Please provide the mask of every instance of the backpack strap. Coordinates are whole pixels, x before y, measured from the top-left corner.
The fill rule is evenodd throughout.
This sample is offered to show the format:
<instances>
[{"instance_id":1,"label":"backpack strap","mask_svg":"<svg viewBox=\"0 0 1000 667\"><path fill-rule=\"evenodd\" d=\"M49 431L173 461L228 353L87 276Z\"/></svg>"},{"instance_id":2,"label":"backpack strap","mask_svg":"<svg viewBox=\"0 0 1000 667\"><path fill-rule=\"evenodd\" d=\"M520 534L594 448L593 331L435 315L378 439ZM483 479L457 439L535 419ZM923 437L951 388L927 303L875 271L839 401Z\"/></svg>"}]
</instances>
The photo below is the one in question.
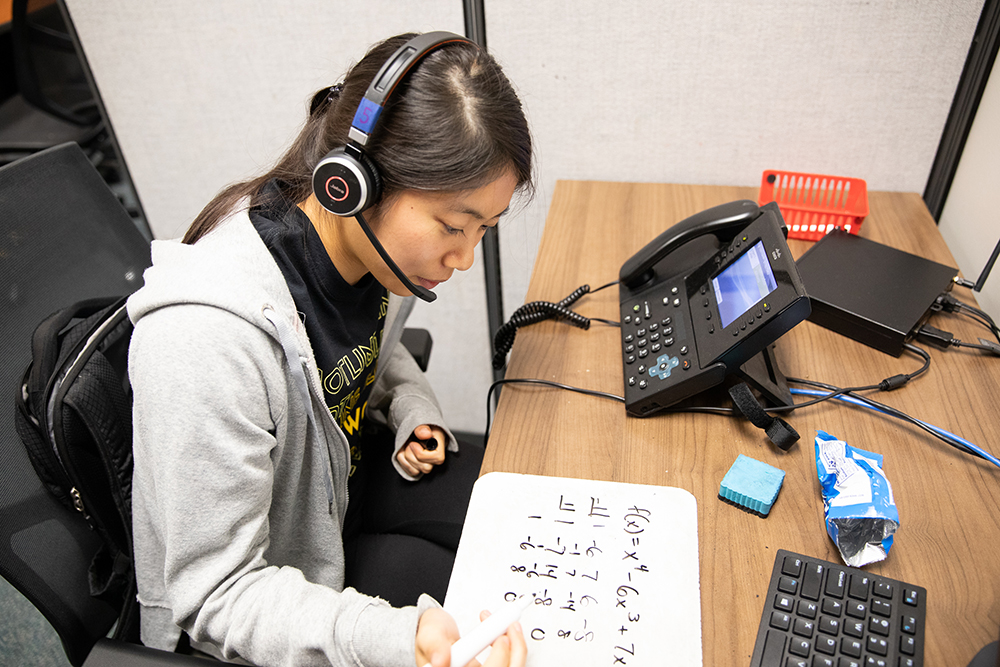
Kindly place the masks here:
<instances>
[{"instance_id":1,"label":"backpack strap","mask_svg":"<svg viewBox=\"0 0 1000 667\"><path fill-rule=\"evenodd\" d=\"M27 379L30 393L40 394L44 391L60 357L59 335L67 325L75 319L84 319L96 313L117 301L120 297L115 296L83 300L52 313L37 326L32 336L32 360L30 373Z\"/></svg>"}]
</instances>

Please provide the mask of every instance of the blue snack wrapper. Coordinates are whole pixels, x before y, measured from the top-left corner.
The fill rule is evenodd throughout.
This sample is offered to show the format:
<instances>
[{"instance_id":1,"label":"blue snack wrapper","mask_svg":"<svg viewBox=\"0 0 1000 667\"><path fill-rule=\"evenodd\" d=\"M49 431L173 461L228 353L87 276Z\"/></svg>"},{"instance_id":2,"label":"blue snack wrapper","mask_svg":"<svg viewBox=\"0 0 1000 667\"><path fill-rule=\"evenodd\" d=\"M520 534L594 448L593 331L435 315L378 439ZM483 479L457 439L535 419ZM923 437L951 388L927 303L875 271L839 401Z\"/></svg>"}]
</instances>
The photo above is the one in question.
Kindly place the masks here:
<instances>
[{"instance_id":1,"label":"blue snack wrapper","mask_svg":"<svg viewBox=\"0 0 1000 667\"><path fill-rule=\"evenodd\" d=\"M899 516L890 485L882 469L882 456L853 447L822 431L818 431L815 441L816 466L823 493L825 522L828 534L837 546L844 561L849 566L858 567L885 559L892 545L893 537L899 525Z\"/></svg>"}]
</instances>

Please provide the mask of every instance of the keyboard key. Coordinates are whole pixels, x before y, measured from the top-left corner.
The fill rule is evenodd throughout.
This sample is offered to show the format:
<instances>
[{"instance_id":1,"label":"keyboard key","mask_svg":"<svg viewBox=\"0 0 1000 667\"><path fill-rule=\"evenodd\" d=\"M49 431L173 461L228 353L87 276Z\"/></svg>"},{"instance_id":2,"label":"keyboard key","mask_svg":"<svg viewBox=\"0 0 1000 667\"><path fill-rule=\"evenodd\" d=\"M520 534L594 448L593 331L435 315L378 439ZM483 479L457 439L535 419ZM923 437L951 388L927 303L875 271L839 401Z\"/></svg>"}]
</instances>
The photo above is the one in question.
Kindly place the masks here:
<instances>
[{"instance_id":1,"label":"keyboard key","mask_svg":"<svg viewBox=\"0 0 1000 667\"><path fill-rule=\"evenodd\" d=\"M819 655L815 655L811 664L811 667L836 667L836 663L834 659L830 657Z\"/></svg>"},{"instance_id":2,"label":"keyboard key","mask_svg":"<svg viewBox=\"0 0 1000 667\"><path fill-rule=\"evenodd\" d=\"M835 638L822 636L817 638L814 645L816 651L829 655L835 655L837 648L837 642Z\"/></svg>"},{"instance_id":3,"label":"keyboard key","mask_svg":"<svg viewBox=\"0 0 1000 667\"><path fill-rule=\"evenodd\" d=\"M866 648L868 652L883 656L888 656L888 644L886 640L882 638L874 636L869 636L866 643Z\"/></svg>"},{"instance_id":4,"label":"keyboard key","mask_svg":"<svg viewBox=\"0 0 1000 667\"><path fill-rule=\"evenodd\" d=\"M846 603L846 612L848 616L863 619L867 614L867 605L863 602L855 601L851 600Z\"/></svg>"},{"instance_id":5,"label":"keyboard key","mask_svg":"<svg viewBox=\"0 0 1000 667\"><path fill-rule=\"evenodd\" d=\"M875 583L873 594L880 597L888 599L892 599L893 592L891 584L883 580L880 580Z\"/></svg>"},{"instance_id":6,"label":"keyboard key","mask_svg":"<svg viewBox=\"0 0 1000 667\"><path fill-rule=\"evenodd\" d=\"M808 640L794 637L790 639L789 650L792 654L803 657L808 657L811 650L811 644Z\"/></svg>"},{"instance_id":7,"label":"keyboard key","mask_svg":"<svg viewBox=\"0 0 1000 667\"><path fill-rule=\"evenodd\" d=\"M784 633L772 630L767 632L764 647L762 655L761 665L772 665L779 664L785 648L786 640Z\"/></svg>"},{"instance_id":8,"label":"keyboard key","mask_svg":"<svg viewBox=\"0 0 1000 667\"><path fill-rule=\"evenodd\" d=\"M863 645L860 640L847 637L841 638L841 652L853 658L860 658L862 653Z\"/></svg>"},{"instance_id":9,"label":"keyboard key","mask_svg":"<svg viewBox=\"0 0 1000 667\"><path fill-rule=\"evenodd\" d=\"M900 638L900 652L908 656L911 656L915 654L916 648L916 642L914 636L905 636L905 635Z\"/></svg>"},{"instance_id":10,"label":"keyboard key","mask_svg":"<svg viewBox=\"0 0 1000 667\"><path fill-rule=\"evenodd\" d=\"M823 565L816 563L807 563L803 579L801 596L813 600L818 600L824 569Z\"/></svg>"},{"instance_id":11,"label":"keyboard key","mask_svg":"<svg viewBox=\"0 0 1000 667\"><path fill-rule=\"evenodd\" d=\"M783 630L787 630L791 625L791 617L789 614L776 611L772 613L769 625L773 628Z\"/></svg>"},{"instance_id":12,"label":"keyboard key","mask_svg":"<svg viewBox=\"0 0 1000 667\"><path fill-rule=\"evenodd\" d=\"M858 659L852 659L848 657L842 657L838 659L837 667L862 667L862 662Z\"/></svg>"},{"instance_id":13,"label":"keyboard key","mask_svg":"<svg viewBox=\"0 0 1000 667\"><path fill-rule=\"evenodd\" d=\"M846 577L846 573L842 570L831 570L829 573L825 590L826 595L842 599L844 596L844 592Z\"/></svg>"},{"instance_id":14,"label":"keyboard key","mask_svg":"<svg viewBox=\"0 0 1000 667\"><path fill-rule=\"evenodd\" d=\"M850 586L847 594L852 598L863 600L867 600L869 593L869 586L870 580L867 575L860 573L853 573L850 578Z\"/></svg>"},{"instance_id":15,"label":"keyboard key","mask_svg":"<svg viewBox=\"0 0 1000 667\"><path fill-rule=\"evenodd\" d=\"M891 629L889 621L883 618L879 618L872 616L869 620L868 627L869 631L873 633L884 637L889 635Z\"/></svg>"},{"instance_id":16,"label":"keyboard key","mask_svg":"<svg viewBox=\"0 0 1000 667\"><path fill-rule=\"evenodd\" d=\"M802 560L796 557L789 556L783 560L782 571L783 574L793 577L799 577L801 573Z\"/></svg>"},{"instance_id":17,"label":"keyboard key","mask_svg":"<svg viewBox=\"0 0 1000 667\"><path fill-rule=\"evenodd\" d=\"M820 620L818 626L819 632L835 636L839 635L840 629L840 619L823 616Z\"/></svg>"},{"instance_id":18,"label":"keyboard key","mask_svg":"<svg viewBox=\"0 0 1000 667\"><path fill-rule=\"evenodd\" d=\"M794 634L802 637L811 638L815 629L815 624L811 621L803 619L795 619L792 631Z\"/></svg>"},{"instance_id":19,"label":"keyboard key","mask_svg":"<svg viewBox=\"0 0 1000 667\"><path fill-rule=\"evenodd\" d=\"M901 622L901 628L902 632L909 634L915 634L917 631L917 622L915 617L911 616L903 616Z\"/></svg>"},{"instance_id":20,"label":"keyboard key","mask_svg":"<svg viewBox=\"0 0 1000 667\"><path fill-rule=\"evenodd\" d=\"M838 600L827 598L822 601L822 610L824 614L840 617L843 611L843 604Z\"/></svg>"},{"instance_id":21,"label":"keyboard key","mask_svg":"<svg viewBox=\"0 0 1000 667\"><path fill-rule=\"evenodd\" d=\"M864 636L864 622L860 620L857 621L848 619L843 626L843 632L848 635L853 637L860 638Z\"/></svg>"},{"instance_id":22,"label":"keyboard key","mask_svg":"<svg viewBox=\"0 0 1000 667\"><path fill-rule=\"evenodd\" d=\"M792 611L794 606L794 601L792 597L784 594L779 594L775 597L774 608L786 611Z\"/></svg>"},{"instance_id":23,"label":"keyboard key","mask_svg":"<svg viewBox=\"0 0 1000 667\"><path fill-rule=\"evenodd\" d=\"M797 613L800 616L811 619L815 619L818 612L818 605L814 602L806 600L801 600L798 602Z\"/></svg>"},{"instance_id":24,"label":"keyboard key","mask_svg":"<svg viewBox=\"0 0 1000 667\"><path fill-rule=\"evenodd\" d=\"M873 600L871 609L872 613L882 616L887 618L891 616L891 603L881 600Z\"/></svg>"},{"instance_id":25,"label":"keyboard key","mask_svg":"<svg viewBox=\"0 0 1000 667\"><path fill-rule=\"evenodd\" d=\"M785 576L779 580L778 588L780 591L794 595L796 593L798 586L798 580Z\"/></svg>"},{"instance_id":26,"label":"keyboard key","mask_svg":"<svg viewBox=\"0 0 1000 667\"><path fill-rule=\"evenodd\" d=\"M908 605L913 606L917 606L919 603L919 593L917 590L910 588L905 588L904 591L903 601Z\"/></svg>"}]
</instances>

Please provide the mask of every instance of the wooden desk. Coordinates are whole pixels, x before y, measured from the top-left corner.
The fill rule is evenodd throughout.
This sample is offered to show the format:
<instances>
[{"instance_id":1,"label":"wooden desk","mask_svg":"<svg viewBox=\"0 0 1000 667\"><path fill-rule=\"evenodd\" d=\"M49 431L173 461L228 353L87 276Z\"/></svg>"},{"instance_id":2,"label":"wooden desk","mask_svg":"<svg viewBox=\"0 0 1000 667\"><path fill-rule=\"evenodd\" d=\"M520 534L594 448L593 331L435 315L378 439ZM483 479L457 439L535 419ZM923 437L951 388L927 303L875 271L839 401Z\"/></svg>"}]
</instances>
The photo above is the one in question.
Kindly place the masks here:
<instances>
[{"instance_id":1,"label":"wooden desk","mask_svg":"<svg viewBox=\"0 0 1000 667\"><path fill-rule=\"evenodd\" d=\"M925 665L964 666L1000 633L1000 469L961 453L913 426L872 412L829 401L785 416L803 438L785 455L771 445L762 432L743 419L697 414L658 415L643 419L627 417L621 403L555 389L512 385L504 386L482 469L682 487L697 497L704 662L705 667L744 667L749 663L776 550L782 548L837 562L841 559L825 530L812 441L820 428L856 446L884 454L884 469L894 491L902 523L888 559L865 569L928 588ZM708 207L738 199L756 199L756 188L562 181L556 188L526 300L559 300L584 283L596 287L616 279L622 262L671 224ZM873 398L959 435L996 454L1000 453L1000 360L954 349L946 351L931 349L931 369L902 389ZM552 320L519 330L506 377L540 378L621 395L623 386L618 328L596 324L586 331ZM784 374L845 386L864 385L919 368L921 360L906 353L899 360L805 321L777 342L777 357ZM949 265L956 265L918 194L870 193L870 214L862 226L862 236ZM720 480L740 453L786 470L783 488L767 520L748 514L717 500ZM618 289L610 288L581 300L573 307L584 315L618 320ZM987 333L965 317L939 314L932 323L971 343ZM798 257L812 244L791 240L791 251ZM956 296L971 303L972 293L957 287Z\"/></svg>"}]
</instances>

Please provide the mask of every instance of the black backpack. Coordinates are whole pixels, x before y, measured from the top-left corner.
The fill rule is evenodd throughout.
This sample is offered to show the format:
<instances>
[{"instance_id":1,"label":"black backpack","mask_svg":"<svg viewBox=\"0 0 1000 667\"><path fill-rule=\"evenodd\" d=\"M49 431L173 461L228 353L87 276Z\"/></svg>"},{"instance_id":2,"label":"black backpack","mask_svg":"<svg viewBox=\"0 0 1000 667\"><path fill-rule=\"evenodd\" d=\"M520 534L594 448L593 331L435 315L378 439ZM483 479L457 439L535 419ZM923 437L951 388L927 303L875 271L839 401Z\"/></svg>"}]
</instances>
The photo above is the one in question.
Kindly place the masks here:
<instances>
[{"instance_id":1,"label":"black backpack","mask_svg":"<svg viewBox=\"0 0 1000 667\"><path fill-rule=\"evenodd\" d=\"M121 609L115 637L135 641L138 631L138 615L132 559L131 520L132 449L131 389L127 373L128 346L133 328L125 309L126 296L84 300L55 312L37 326L32 338L32 360L25 371L16 398L15 424L35 471L47 490L65 506L80 513L104 542L90 565L89 580L91 595L101 597Z\"/></svg>"}]
</instances>

